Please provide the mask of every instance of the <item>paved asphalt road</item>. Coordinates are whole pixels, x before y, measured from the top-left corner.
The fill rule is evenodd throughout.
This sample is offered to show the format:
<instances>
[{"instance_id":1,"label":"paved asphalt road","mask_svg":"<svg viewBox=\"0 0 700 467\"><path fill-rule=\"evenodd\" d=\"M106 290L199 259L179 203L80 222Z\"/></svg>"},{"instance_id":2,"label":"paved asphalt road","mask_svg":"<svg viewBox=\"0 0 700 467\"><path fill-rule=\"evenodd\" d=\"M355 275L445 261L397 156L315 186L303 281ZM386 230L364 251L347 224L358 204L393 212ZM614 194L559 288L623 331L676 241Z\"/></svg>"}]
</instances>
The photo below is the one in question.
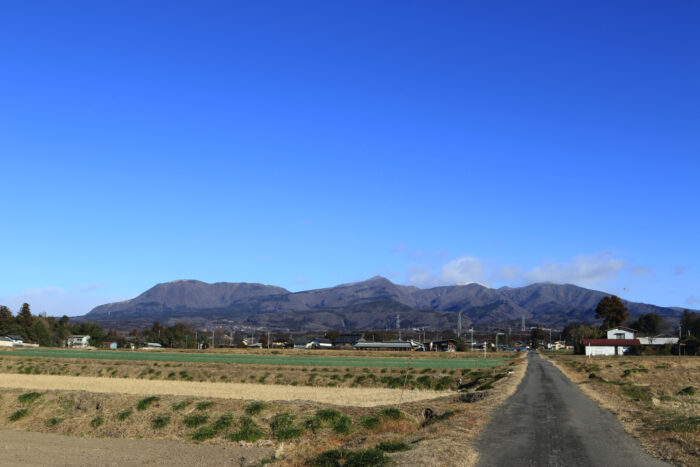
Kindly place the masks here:
<instances>
[{"instance_id":1,"label":"paved asphalt road","mask_svg":"<svg viewBox=\"0 0 700 467\"><path fill-rule=\"evenodd\" d=\"M534 352L530 352L527 372L516 392L504 405L487 425L479 442L480 459L479 466L573 466L628 467L664 466L668 465L647 455L636 440L625 432L614 415L596 404L554 366Z\"/></svg>"}]
</instances>

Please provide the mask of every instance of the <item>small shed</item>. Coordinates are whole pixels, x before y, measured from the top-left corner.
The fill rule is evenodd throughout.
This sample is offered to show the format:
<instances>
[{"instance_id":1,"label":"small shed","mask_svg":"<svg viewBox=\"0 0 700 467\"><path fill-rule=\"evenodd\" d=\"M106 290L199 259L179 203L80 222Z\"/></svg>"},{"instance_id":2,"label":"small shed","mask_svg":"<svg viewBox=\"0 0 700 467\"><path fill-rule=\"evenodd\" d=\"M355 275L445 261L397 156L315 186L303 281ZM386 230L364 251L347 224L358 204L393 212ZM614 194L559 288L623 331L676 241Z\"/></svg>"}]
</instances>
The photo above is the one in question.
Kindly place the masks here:
<instances>
[{"instance_id":1,"label":"small shed","mask_svg":"<svg viewBox=\"0 0 700 467\"><path fill-rule=\"evenodd\" d=\"M639 339L584 339L585 353L588 356L612 356L621 355L627 352L629 347L641 345Z\"/></svg>"},{"instance_id":2,"label":"small shed","mask_svg":"<svg viewBox=\"0 0 700 467\"><path fill-rule=\"evenodd\" d=\"M107 341L102 343L102 347L105 348L113 350L115 350L119 347L118 346L117 342L111 341Z\"/></svg>"}]
</instances>

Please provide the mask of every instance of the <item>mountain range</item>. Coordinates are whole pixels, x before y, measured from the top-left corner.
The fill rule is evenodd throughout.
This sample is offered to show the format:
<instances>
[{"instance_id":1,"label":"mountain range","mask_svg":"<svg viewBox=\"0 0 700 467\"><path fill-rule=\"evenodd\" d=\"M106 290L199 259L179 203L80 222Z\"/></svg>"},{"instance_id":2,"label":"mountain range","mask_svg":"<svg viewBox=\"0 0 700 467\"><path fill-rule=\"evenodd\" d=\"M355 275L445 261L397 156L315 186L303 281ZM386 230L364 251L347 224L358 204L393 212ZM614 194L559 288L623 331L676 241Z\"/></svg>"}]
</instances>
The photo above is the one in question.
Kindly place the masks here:
<instances>
[{"instance_id":1,"label":"mountain range","mask_svg":"<svg viewBox=\"0 0 700 467\"><path fill-rule=\"evenodd\" d=\"M219 326L231 328L262 328L292 332L307 331L383 329L395 327L396 315L400 317L401 327L428 327L434 329L452 329L456 327L458 313L462 313L462 328L492 326L519 326L523 317L527 326L561 327L573 322L593 322L596 307L600 299L611 294L568 284L538 283L518 288L504 287L495 289L474 283L423 289L413 286L398 285L383 277L377 276L365 281L345 284L327 288L294 292L279 287L254 283L207 283L195 280L180 280L159 284L130 300L98 306L85 315L72 319L98 322L102 326L125 330L148 327L157 320L162 326L184 321L200 328ZM661 315L670 327L677 322L681 313L680 309L623 301L630 311L631 318L651 312Z\"/></svg>"}]
</instances>

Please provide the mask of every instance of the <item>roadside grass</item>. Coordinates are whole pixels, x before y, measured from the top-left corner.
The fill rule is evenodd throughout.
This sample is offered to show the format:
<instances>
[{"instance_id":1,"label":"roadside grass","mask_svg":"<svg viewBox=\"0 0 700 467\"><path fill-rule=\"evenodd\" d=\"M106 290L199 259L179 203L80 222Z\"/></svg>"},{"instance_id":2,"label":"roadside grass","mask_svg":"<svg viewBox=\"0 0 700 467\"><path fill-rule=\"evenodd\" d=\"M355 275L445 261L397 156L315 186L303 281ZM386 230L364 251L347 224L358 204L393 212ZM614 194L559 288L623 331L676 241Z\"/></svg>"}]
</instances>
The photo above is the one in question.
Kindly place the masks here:
<instances>
[{"instance_id":1,"label":"roadside grass","mask_svg":"<svg viewBox=\"0 0 700 467\"><path fill-rule=\"evenodd\" d=\"M154 417L153 417L151 421L151 425L153 429L161 429L165 427L170 424L171 418L169 415L158 415Z\"/></svg>"},{"instance_id":2,"label":"roadside grass","mask_svg":"<svg viewBox=\"0 0 700 467\"><path fill-rule=\"evenodd\" d=\"M582 389L604 407L609 408L618 414L623 425L638 438L651 454L675 465L695 465L700 448L700 399L696 388L700 387L700 361L697 357L655 356L598 357L591 361L584 356L552 357L572 380L579 383ZM596 378L588 378L586 374L593 365L597 365Z\"/></svg>"},{"instance_id":3,"label":"roadside grass","mask_svg":"<svg viewBox=\"0 0 700 467\"><path fill-rule=\"evenodd\" d=\"M29 414L29 409L27 408L23 408L16 411L12 414L10 415L9 420L9 421L14 422L21 419L25 417Z\"/></svg>"},{"instance_id":4,"label":"roadside grass","mask_svg":"<svg viewBox=\"0 0 700 467\"><path fill-rule=\"evenodd\" d=\"M186 415L183 419L183 424L190 428L194 428L201 425L207 423L209 419L209 415L203 414L193 413L195 414Z\"/></svg>"}]
</instances>

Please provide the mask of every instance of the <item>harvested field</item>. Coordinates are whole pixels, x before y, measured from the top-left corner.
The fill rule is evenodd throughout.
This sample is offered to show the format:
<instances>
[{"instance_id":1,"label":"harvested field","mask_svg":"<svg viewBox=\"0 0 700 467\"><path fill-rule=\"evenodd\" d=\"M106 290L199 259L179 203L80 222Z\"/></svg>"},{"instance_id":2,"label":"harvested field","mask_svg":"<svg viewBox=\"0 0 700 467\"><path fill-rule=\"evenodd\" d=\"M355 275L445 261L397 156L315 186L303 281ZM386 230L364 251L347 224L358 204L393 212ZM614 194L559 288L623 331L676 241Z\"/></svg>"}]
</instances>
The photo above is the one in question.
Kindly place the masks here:
<instances>
[{"instance_id":1,"label":"harvested field","mask_svg":"<svg viewBox=\"0 0 700 467\"><path fill-rule=\"evenodd\" d=\"M555 364L591 398L617 415L626 431L637 437L648 452L656 457L676 465L700 465L700 358L695 357L659 356L638 356L596 357L589 359L584 356L569 356L546 354Z\"/></svg>"},{"instance_id":2,"label":"harvested field","mask_svg":"<svg viewBox=\"0 0 700 467\"><path fill-rule=\"evenodd\" d=\"M90 376L94 377L205 382L324 387L412 389L445 391L456 390L462 380L468 380L475 374L483 372L497 373L499 368L492 365L497 362L510 362L511 358L470 359L478 369L418 368L414 364L418 361L425 363L437 360L458 361L464 359L459 357L431 358L397 358L377 356L376 361L381 362L387 360L403 363L403 367L380 367L373 365L367 367L349 366L344 368L336 366L305 366L215 362L186 362L154 361L135 359L116 359L79 358L75 356L113 354L109 352L94 353L69 350L65 352L73 358L24 356L16 352L0 353L0 373L13 373L37 375ZM280 358L290 358L294 361L307 357L292 354ZM373 353L359 360L373 360ZM185 353L173 353L177 356L190 356ZM266 357L278 357L267 352ZM320 352L308 352L317 356ZM174 355L167 352L158 355ZM151 355L147 353L134 353L138 356L142 354ZM357 352L337 352L353 354Z\"/></svg>"},{"instance_id":3,"label":"harvested field","mask_svg":"<svg viewBox=\"0 0 700 467\"><path fill-rule=\"evenodd\" d=\"M226 399L259 400L268 401L311 401L336 405L366 407L395 404L401 400L408 402L432 399L446 395L444 392L428 391L404 391L397 389L336 388L249 384L150 380L50 375L4 374L0 382L1 388L44 390L85 391L96 393L116 393L142 395L159 395L164 394L186 396L211 397Z\"/></svg>"},{"instance_id":4,"label":"harvested field","mask_svg":"<svg viewBox=\"0 0 700 467\"><path fill-rule=\"evenodd\" d=\"M438 353L396 352L377 352L370 354L357 351L346 352L322 351L268 351L264 353L259 352L207 352L117 351L82 350L60 349L15 349L0 352L0 356L12 356L124 360L132 360L174 362L227 363L267 365L283 365L329 367L354 367L399 368L406 367L410 358L412 368L458 369L469 369L499 366L507 362L509 358L467 358L465 353L438 354L439 358L432 356Z\"/></svg>"},{"instance_id":5,"label":"harvested field","mask_svg":"<svg viewBox=\"0 0 700 467\"><path fill-rule=\"evenodd\" d=\"M88 392L81 390L56 390L52 378L47 389L0 389L0 423L15 430L35 431L78 437L158 439L200 444L228 449L236 456L238 447L260 448L266 457L273 451L275 464L301 466L326 457L340 455L348 464L369 457L380 463L393 459L400 465L474 465L475 453L471 446L489 415L515 388L524 372L525 360L516 359L497 369L468 370L465 377L468 388L456 394L449 391L432 392L432 399L411 400L405 396L421 391L406 391L399 407L396 398L402 391L388 390L394 400L382 406L367 407L365 402L349 401L342 389L377 393L379 389L290 387L274 385L239 384L255 401L205 395L198 390L196 395L173 395L172 387L182 384L192 387L212 386L206 383L70 376L84 388L93 389L98 383L106 392ZM303 392L302 400L281 400L259 401L263 389L275 390L295 389ZM116 393L110 385L133 382L151 387L144 394ZM308 395L320 389L335 395L335 404L311 401ZM49 375L6 374L0 375L1 385L7 378L24 377L57 378ZM235 386L230 383L219 383L220 387L230 390ZM4 359L2 365L27 359ZM238 459L234 457L225 465L239 465ZM449 454L435 459L436 450Z\"/></svg>"}]
</instances>

